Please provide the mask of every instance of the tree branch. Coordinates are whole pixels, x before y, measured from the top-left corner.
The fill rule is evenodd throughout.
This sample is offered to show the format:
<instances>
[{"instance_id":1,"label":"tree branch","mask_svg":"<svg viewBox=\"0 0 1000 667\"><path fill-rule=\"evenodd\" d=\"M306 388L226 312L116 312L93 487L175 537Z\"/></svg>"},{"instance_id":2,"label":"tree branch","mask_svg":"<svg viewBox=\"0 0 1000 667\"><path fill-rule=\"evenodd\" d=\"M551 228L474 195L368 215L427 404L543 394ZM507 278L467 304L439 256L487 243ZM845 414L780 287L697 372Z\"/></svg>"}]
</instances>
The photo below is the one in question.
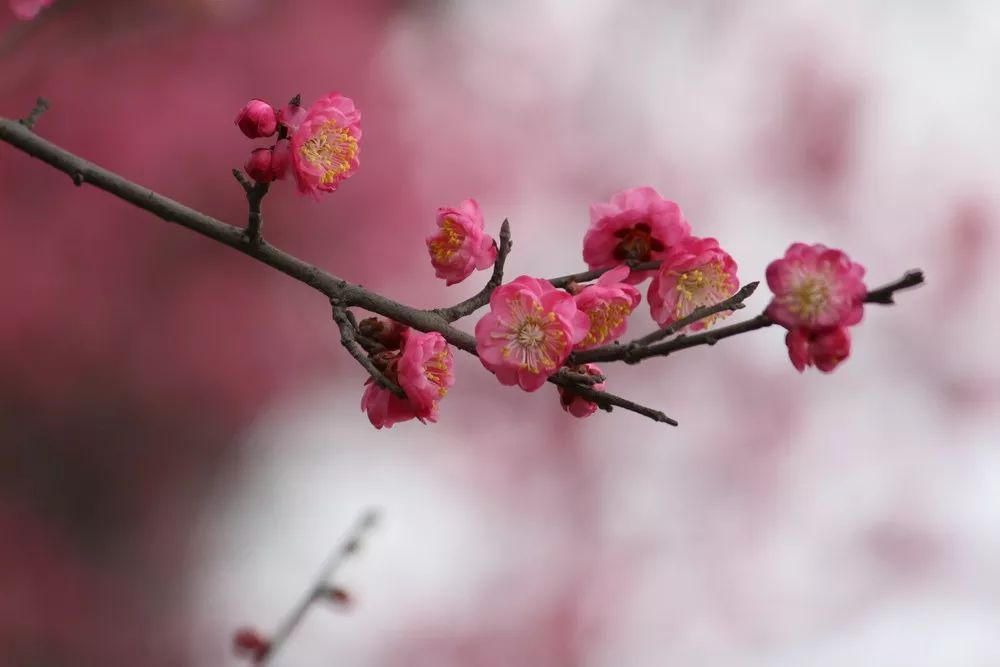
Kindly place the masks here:
<instances>
[{"instance_id":1,"label":"tree branch","mask_svg":"<svg viewBox=\"0 0 1000 667\"><path fill-rule=\"evenodd\" d=\"M345 308L332 301L332 314L341 334L341 344L370 375L379 386L388 390L401 399L406 399L407 397L404 391L397 383L390 379L377 367L361 344L357 340L355 328L352 324Z\"/></svg>"},{"instance_id":2,"label":"tree branch","mask_svg":"<svg viewBox=\"0 0 1000 667\"><path fill-rule=\"evenodd\" d=\"M432 311L449 323L473 313L480 308L488 304L492 292L502 284L505 261L512 248L512 244L509 221L505 219L501 226L497 256L491 277L479 293L451 307L436 309Z\"/></svg>"},{"instance_id":3,"label":"tree branch","mask_svg":"<svg viewBox=\"0 0 1000 667\"><path fill-rule=\"evenodd\" d=\"M605 273L617 267L608 267L601 269L596 269L549 279L548 280L555 288L565 288L572 283L579 283L588 282L599 278ZM638 262L628 261L623 263L629 266L631 270L635 271L652 270L660 267L661 262L658 260L646 262Z\"/></svg>"},{"instance_id":4,"label":"tree branch","mask_svg":"<svg viewBox=\"0 0 1000 667\"><path fill-rule=\"evenodd\" d=\"M629 346L646 346L668 337L701 320L724 311L734 311L745 307L744 301L752 295L759 285L759 281L754 281L744 286L732 296L716 304L697 308L686 317L680 319L666 327L628 343Z\"/></svg>"},{"instance_id":5,"label":"tree branch","mask_svg":"<svg viewBox=\"0 0 1000 667\"><path fill-rule=\"evenodd\" d=\"M925 283L923 272L918 269L908 271L898 280L876 289L869 291L865 299L865 303L873 303L885 305L893 305L895 292L921 285Z\"/></svg>"},{"instance_id":6,"label":"tree branch","mask_svg":"<svg viewBox=\"0 0 1000 667\"><path fill-rule=\"evenodd\" d=\"M619 407L647 417L655 421L677 427L678 422L659 411L642 405L608 392L596 390L591 387L580 384L562 374L556 374L549 377L548 381L554 384L565 388L582 397L594 402L603 410L611 412L614 407Z\"/></svg>"}]
</instances>

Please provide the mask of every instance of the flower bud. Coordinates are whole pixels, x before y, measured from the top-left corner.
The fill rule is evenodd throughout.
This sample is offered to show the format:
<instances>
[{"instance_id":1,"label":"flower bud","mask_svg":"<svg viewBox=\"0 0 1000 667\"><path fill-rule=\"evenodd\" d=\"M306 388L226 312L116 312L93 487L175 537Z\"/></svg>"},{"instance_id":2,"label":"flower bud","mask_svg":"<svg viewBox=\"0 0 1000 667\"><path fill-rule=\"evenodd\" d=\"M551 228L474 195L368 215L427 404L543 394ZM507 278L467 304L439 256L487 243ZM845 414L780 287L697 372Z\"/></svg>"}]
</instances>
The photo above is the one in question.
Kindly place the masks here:
<instances>
[{"instance_id":1,"label":"flower bud","mask_svg":"<svg viewBox=\"0 0 1000 667\"><path fill-rule=\"evenodd\" d=\"M289 141L285 139L281 139L273 146L272 155L271 169L273 180L283 180L287 175L289 166L291 161Z\"/></svg>"},{"instance_id":2,"label":"flower bud","mask_svg":"<svg viewBox=\"0 0 1000 667\"><path fill-rule=\"evenodd\" d=\"M233 636L233 650L238 656L251 658L255 662L260 661L267 653L271 647L271 642L265 638L257 631L251 628L244 627L237 630Z\"/></svg>"},{"instance_id":3,"label":"flower bud","mask_svg":"<svg viewBox=\"0 0 1000 667\"><path fill-rule=\"evenodd\" d=\"M274 160L274 153L273 148L257 148L251 152L251 154L244 166L246 173L254 180L260 183L270 182L276 179L273 166Z\"/></svg>"},{"instance_id":4,"label":"flower bud","mask_svg":"<svg viewBox=\"0 0 1000 667\"><path fill-rule=\"evenodd\" d=\"M271 105L259 99L253 99L246 103L237 116L235 122L245 136L252 139L271 136L276 132L278 123L277 113Z\"/></svg>"},{"instance_id":5,"label":"flower bud","mask_svg":"<svg viewBox=\"0 0 1000 667\"><path fill-rule=\"evenodd\" d=\"M406 331L407 327L392 320L376 317L370 317L360 321L357 329L361 335L380 344L388 350L399 350L401 346L402 335Z\"/></svg>"}]
</instances>

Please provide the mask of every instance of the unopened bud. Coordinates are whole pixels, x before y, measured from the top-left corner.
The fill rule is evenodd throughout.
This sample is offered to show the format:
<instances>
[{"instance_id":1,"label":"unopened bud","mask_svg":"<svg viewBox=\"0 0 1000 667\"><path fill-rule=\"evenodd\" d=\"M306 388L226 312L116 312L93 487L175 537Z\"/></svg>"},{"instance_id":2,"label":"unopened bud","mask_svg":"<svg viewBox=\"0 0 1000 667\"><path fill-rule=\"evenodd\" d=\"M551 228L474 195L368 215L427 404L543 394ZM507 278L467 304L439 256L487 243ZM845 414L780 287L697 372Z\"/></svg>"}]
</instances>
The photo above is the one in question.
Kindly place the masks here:
<instances>
[{"instance_id":1,"label":"unopened bud","mask_svg":"<svg viewBox=\"0 0 1000 667\"><path fill-rule=\"evenodd\" d=\"M276 132L278 123L277 113L271 105L259 99L253 99L246 103L237 116L235 122L245 136L252 139L271 136Z\"/></svg>"},{"instance_id":2,"label":"unopened bud","mask_svg":"<svg viewBox=\"0 0 1000 667\"><path fill-rule=\"evenodd\" d=\"M250 156L244 166L246 173L254 180L260 183L270 182L276 179L273 165L274 161L274 153L272 148L259 148L252 151Z\"/></svg>"},{"instance_id":3,"label":"unopened bud","mask_svg":"<svg viewBox=\"0 0 1000 667\"><path fill-rule=\"evenodd\" d=\"M241 657L248 657L255 661L261 660L267 653L270 649L271 645L270 641L264 637L257 631L252 628L244 627L239 629L234 633L233 640L233 648L235 653Z\"/></svg>"}]
</instances>

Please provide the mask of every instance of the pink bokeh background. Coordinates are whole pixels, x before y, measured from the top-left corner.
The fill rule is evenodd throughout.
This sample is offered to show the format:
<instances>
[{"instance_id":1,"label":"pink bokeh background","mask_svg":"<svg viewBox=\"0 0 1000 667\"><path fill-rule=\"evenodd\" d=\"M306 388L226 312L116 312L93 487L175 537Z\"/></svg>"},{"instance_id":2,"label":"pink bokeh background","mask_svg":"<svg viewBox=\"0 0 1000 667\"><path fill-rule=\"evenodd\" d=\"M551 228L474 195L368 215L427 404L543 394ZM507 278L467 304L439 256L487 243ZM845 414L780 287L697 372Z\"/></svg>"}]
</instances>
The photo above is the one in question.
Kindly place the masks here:
<instances>
[{"instance_id":1,"label":"pink bokeh background","mask_svg":"<svg viewBox=\"0 0 1000 667\"><path fill-rule=\"evenodd\" d=\"M435 278L423 245L438 207L477 197L492 233L509 217L516 243L507 274L557 275L578 270L588 203L646 183L680 203L697 234L718 237L751 281L794 240L846 249L876 285L921 266L930 282L891 309L871 307L855 332L853 357L830 376L792 370L778 330L766 330L635 367L614 368L608 388L664 410L682 423L675 430L620 411L577 421L561 411L555 390L528 394L499 385L465 354L437 425L404 424L377 433L358 409L364 374L343 351L323 298L278 273L69 179L3 144L0 153L0 663L23 665L238 665L228 648L232 629L247 623L272 630L359 510L380 506L384 521L341 575L357 600L349 615L316 609L275 664L474 665L990 665L1000 663L1000 349L995 344L1000 317L987 270L998 247L1000 8L971 0L944 3L792 1L732 2L289 0L58 0L30 24L0 18L0 115L22 117L40 94L53 104L35 129L73 152L226 221L242 221L246 203L230 172L254 147L231 122L246 99L348 93L363 112L362 169L319 204L281 183L264 202L269 241L351 280L418 306L442 306L474 292L485 273L449 289Z\"/></svg>"}]
</instances>

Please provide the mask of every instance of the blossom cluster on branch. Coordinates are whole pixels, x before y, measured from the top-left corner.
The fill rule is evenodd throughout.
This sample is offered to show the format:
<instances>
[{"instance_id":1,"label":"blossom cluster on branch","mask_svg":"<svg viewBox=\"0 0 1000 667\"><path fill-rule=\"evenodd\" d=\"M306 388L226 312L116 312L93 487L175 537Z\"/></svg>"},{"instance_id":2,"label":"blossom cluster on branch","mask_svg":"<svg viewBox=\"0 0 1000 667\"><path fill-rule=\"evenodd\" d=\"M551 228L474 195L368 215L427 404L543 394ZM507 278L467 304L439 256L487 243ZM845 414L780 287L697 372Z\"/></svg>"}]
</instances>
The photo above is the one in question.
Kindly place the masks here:
<instances>
[{"instance_id":1,"label":"blossom cluster on branch","mask_svg":"<svg viewBox=\"0 0 1000 667\"><path fill-rule=\"evenodd\" d=\"M333 92L304 108L298 95L281 110L260 99L249 100L236 116L235 124L249 139L275 138L271 145L253 149L243 171L233 170L247 197L249 213L245 227L225 224L96 166L37 136L32 128L47 105L43 99L24 120L0 119L0 139L70 175L76 185L89 183L157 215L234 248L316 289L329 299L343 346L368 373L360 405L377 429L413 419L436 422L441 401L455 384L454 347L476 356L501 384L532 392L553 383L562 409L577 418L617 407L675 426L677 422L663 413L607 391L607 377L598 362L636 363L778 324L788 330L785 340L791 362L800 372L810 365L829 373L850 355L849 327L859 324L865 303L892 304L895 291L923 284L923 273L912 270L896 281L869 291L863 282L865 269L840 250L795 242L767 267L766 278L774 297L764 312L749 320L723 326L714 325L742 308L759 283L740 285L736 262L715 238L697 236L676 202L664 198L652 187L630 188L590 207L590 221L582 239L582 257L589 270L548 279L526 274L505 282L504 265L512 246L510 224L504 219L497 240L488 235L482 210L473 198L439 209L425 244L432 270L450 286L462 282L478 270L493 269L485 286L473 296L449 307L425 310L402 304L301 261L264 241L261 203L273 183L292 177L299 193L317 198L334 191L360 167L361 115L352 99ZM656 332L621 342L642 300L640 286L647 281L646 299ZM452 323L485 308L470 336ZM376 315L358 321L354 308Z\"/></svg>"}]
</instances>

